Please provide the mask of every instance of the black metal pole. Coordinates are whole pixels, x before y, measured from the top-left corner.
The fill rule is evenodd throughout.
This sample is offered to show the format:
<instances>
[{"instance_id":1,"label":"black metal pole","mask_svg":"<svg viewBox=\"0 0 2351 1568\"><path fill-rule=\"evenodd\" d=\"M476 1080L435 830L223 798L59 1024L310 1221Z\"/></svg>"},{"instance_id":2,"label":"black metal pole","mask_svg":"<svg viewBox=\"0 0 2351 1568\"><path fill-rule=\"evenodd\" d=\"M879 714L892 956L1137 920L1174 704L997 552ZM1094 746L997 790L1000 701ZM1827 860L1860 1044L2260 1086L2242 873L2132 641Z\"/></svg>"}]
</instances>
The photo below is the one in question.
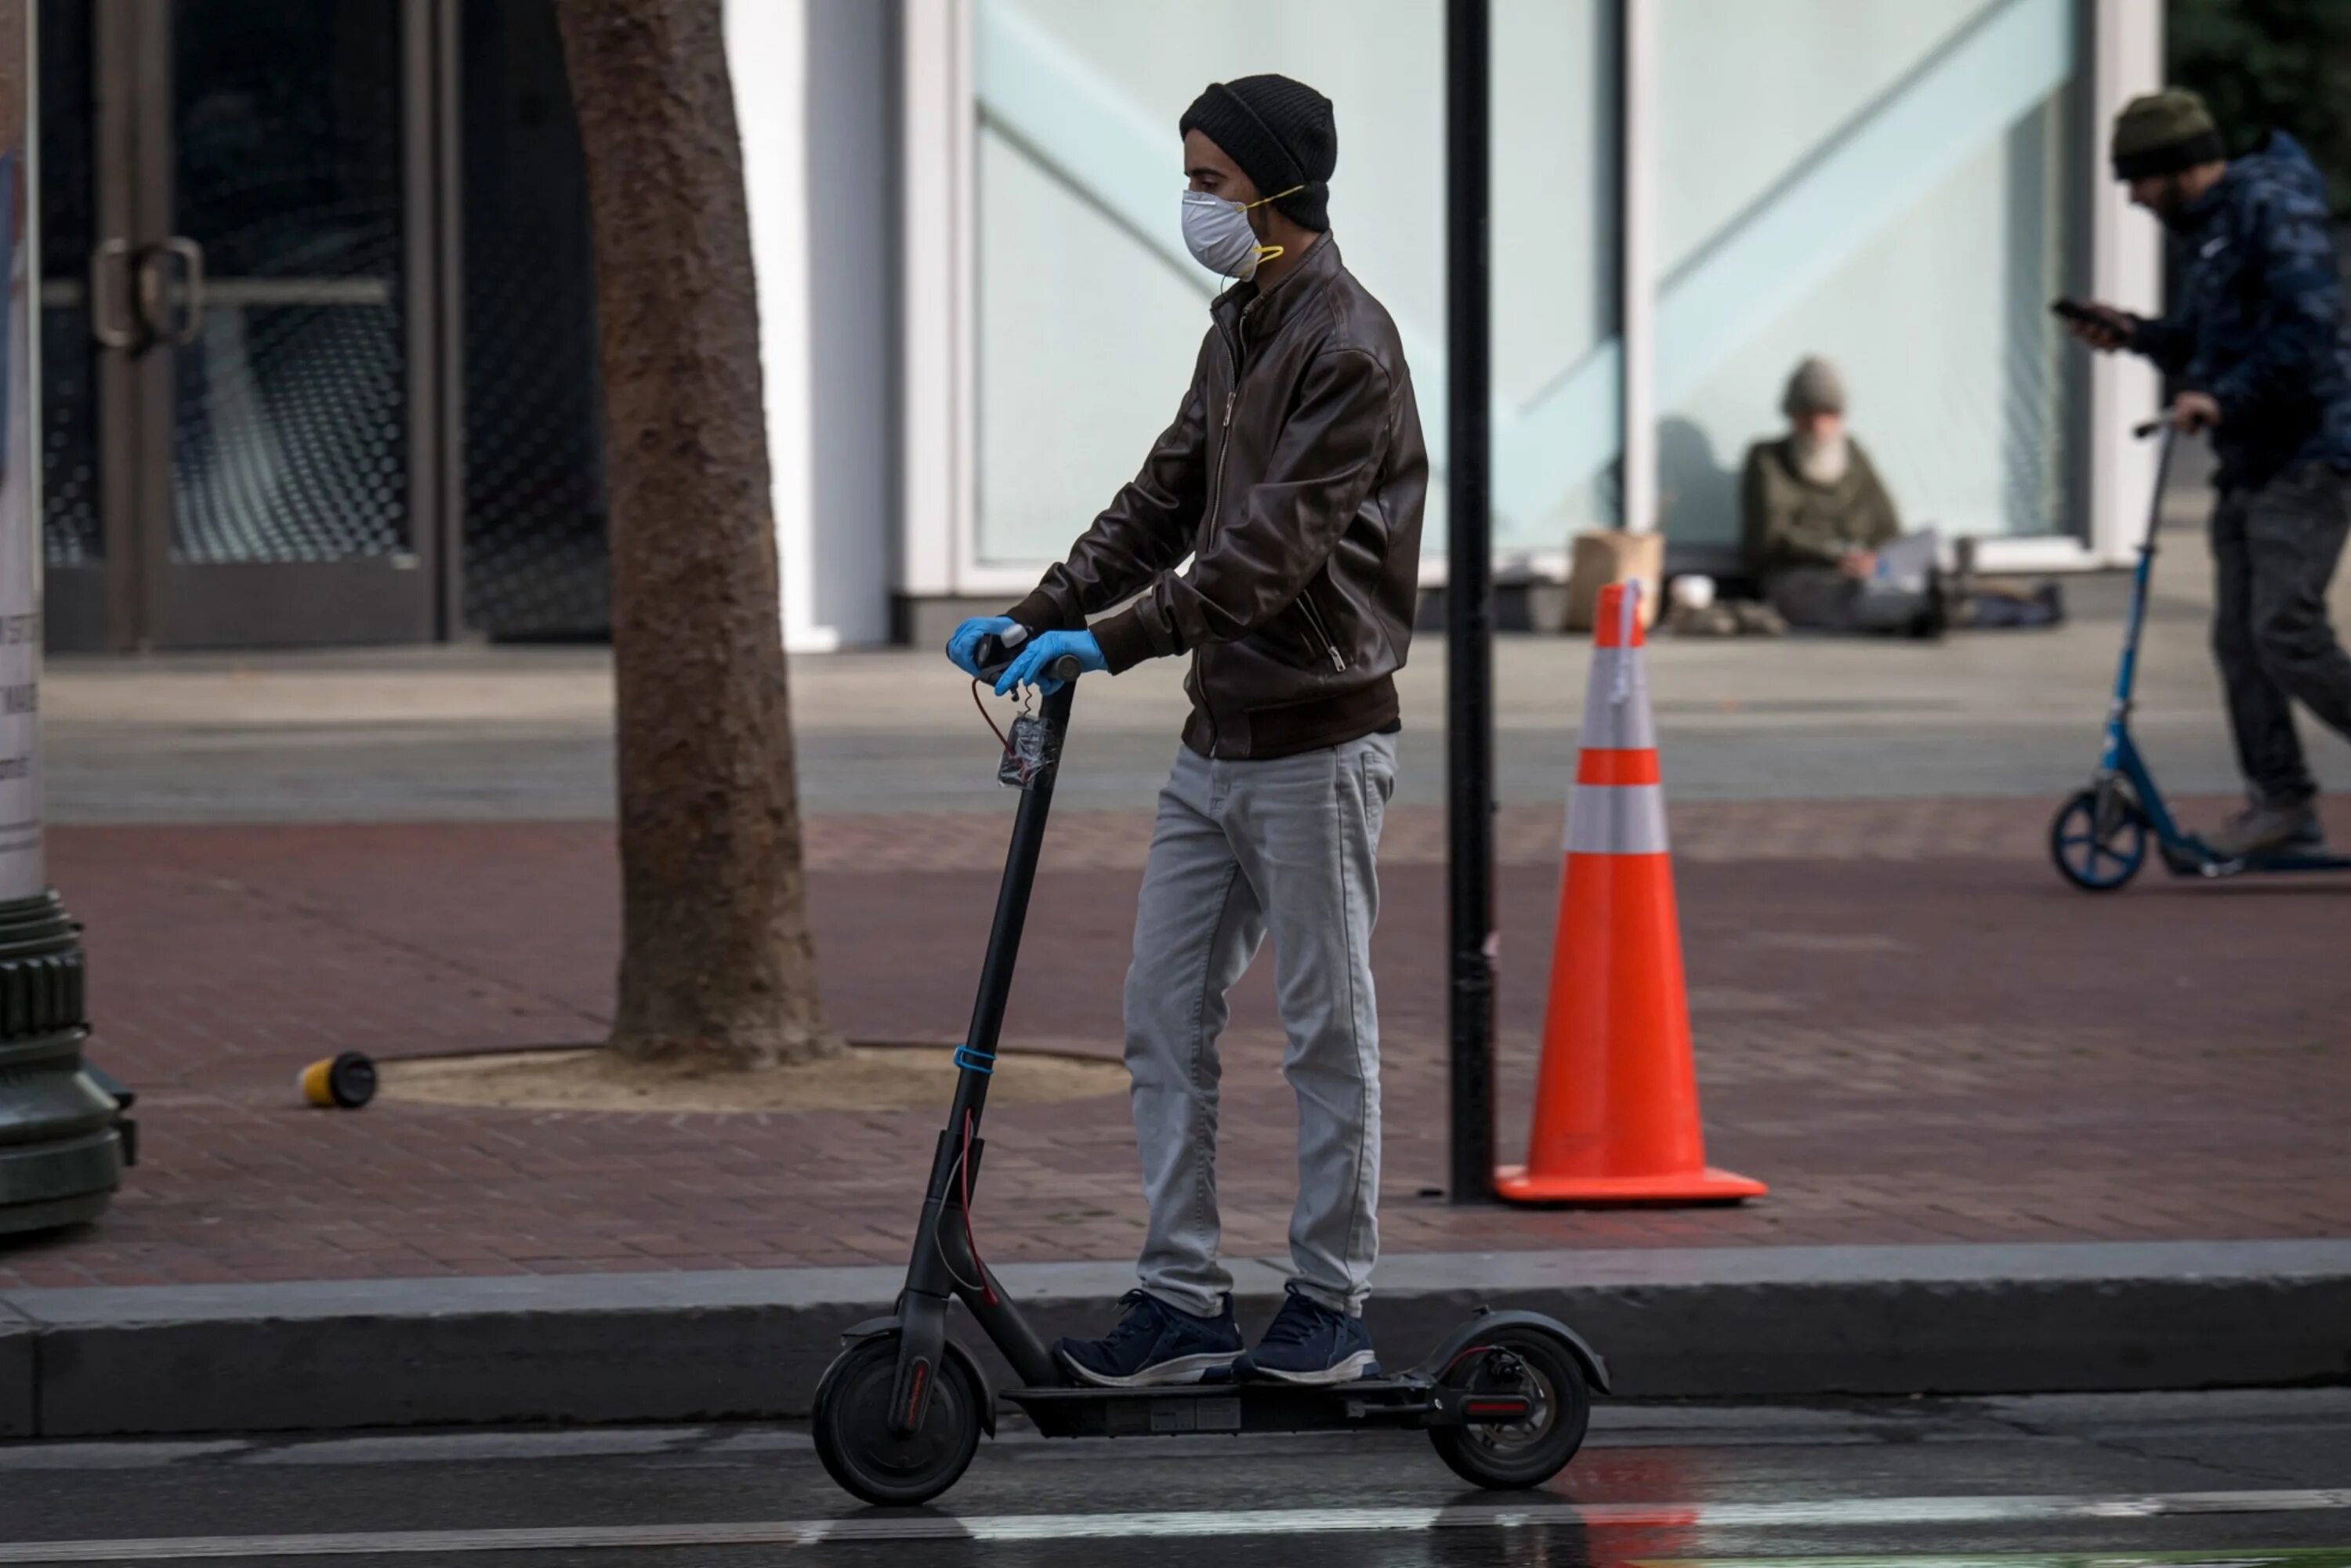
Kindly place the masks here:
<instances>
[{"instance_id":1,"label":"black metal pole","mask_svg":"<svg viewBox=\"0 0 2351 1568\"><path fill-rule=\"evenodd\" d=\"M1489 198L1489 0L1447 0L1447 37L1448 570L1447 591L1449 887L1450 1197L1458 1205L1492 1201L1494 1040L1490 520Z\"/></svg>"}]
</instances>

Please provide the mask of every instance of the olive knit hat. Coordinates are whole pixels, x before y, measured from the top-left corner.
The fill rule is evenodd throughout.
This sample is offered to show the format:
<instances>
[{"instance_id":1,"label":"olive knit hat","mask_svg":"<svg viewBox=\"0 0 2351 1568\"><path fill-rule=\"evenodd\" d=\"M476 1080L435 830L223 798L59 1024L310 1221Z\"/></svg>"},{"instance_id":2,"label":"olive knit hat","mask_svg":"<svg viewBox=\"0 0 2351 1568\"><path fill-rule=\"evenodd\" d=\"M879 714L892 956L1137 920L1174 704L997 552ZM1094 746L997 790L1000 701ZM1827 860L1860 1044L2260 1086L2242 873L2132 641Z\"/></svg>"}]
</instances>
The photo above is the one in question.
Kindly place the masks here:
<instances>
[{"instance_id":1,"label":"olive knit hat","mask_svg":"<svg viewBox=\"0 0 2351 1568\"><path fill-rule=\"evenodd\" d=\"M1843 380L1835 366L1829 361L1816 356L1804 359L1792 374L1784 389L1782 412L1792 419L1817 413L1844 414L1847 399Z\"/></svg>"},{"instance_id":2,"label":"olive knit hat","mask_svg":"<svg viewBox=\"0 0 2351 1568\"><path fill-rule=\"evenodd\" d=\"M2111 152L2116 179L2128 181L2167 174L2223 159L2227 156L2216 124L2199 95L2183 89L2168 89L2132 99L2120 113L2114 126Z\"/></svg>"}]
</instances>

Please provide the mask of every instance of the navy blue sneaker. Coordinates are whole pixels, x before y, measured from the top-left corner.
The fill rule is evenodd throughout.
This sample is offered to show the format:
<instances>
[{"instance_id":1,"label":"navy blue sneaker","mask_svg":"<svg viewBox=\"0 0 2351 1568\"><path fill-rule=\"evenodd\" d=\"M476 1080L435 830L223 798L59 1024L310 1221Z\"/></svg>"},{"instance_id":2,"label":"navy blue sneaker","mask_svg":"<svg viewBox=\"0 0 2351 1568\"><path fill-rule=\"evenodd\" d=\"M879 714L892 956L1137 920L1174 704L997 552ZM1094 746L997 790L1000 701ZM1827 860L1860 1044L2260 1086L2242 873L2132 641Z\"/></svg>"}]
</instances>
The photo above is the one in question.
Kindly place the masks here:
<instances>
[{"instance_id":1,"label":"navy blue sneaker","mask_svg":"<svg viewBox=\"0 0 2351 1568\"><path fill-rule=\"evenodd\" d=\"M1380 1371L1369 1336L1361 1318L1331 1310L1301 1292L1294 1283L1289 1286L1286 1301L1258 1346L1234 1363L1237 1378L1262 1378L1305 1385L1326 1385L1377 1376Z\"/></svg>"},{"instance_id":2,"label":"navy blue sneaker","mask_svg":"<svg viewBox=\"0 0 2351 1568\"><path fill-rule=\"evenodd\" d=\"M1057 1359L1081 1380L1101 1386L1127 1387L1196 1383L1211 1371L1229 1368L1242 1349L1231 1298L1225 1296L1218 1317L1197 1317L1167 1305L1143 1290L1130 1291L1120 1301L1128 1311L1115 1328L1101 1340L1060 1339L1054 1347Z\"/></svg>"}]
</instances>

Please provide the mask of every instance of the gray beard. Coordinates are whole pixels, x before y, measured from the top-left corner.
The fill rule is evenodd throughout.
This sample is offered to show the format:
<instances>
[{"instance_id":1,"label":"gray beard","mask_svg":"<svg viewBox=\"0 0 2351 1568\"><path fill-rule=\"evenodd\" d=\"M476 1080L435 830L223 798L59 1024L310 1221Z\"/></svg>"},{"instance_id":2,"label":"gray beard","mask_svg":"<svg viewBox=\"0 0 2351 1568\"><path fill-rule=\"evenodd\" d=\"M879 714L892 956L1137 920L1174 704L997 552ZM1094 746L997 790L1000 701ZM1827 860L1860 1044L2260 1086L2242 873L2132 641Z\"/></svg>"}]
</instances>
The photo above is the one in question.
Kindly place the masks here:
<instances>
[{"instance_id":1,"label":"gray beard","mask_svg":"<svg viewBox=\"0 0 2351 1568\"><path fill-rule=\"evenodd\" d=\"M1792 436L1792 454L1797 470L1804 479L1818 485L1834 486L1844 478L1850 466L1851 450L1849 440L1841 433L1834 437L1815 440L1800 434Z\"/></svg>"}]
</instances>

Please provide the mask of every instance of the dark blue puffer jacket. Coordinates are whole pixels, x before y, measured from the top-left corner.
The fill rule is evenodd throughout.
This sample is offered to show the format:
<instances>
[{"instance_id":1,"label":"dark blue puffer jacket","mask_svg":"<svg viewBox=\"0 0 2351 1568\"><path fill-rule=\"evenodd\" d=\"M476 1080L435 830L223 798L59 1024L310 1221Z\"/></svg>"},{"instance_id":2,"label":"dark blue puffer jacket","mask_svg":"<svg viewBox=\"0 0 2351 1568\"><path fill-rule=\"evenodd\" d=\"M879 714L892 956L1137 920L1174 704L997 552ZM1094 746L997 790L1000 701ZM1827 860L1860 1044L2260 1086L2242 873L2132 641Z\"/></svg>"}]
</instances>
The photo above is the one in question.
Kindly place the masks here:
<instances>
[{"instance_id":1,"label":"dark blue puffer jacket","mask_svg":"<svg viewBox=\"0 0 2351 1568\"><path fill-rule=\"evenodd\" d=\"M2188 211L2180 232L2190 256L2179 299L2169 316L2141 323L2130 344L2190 389L2211 394L2223 417L2212 436L2222 489L2260 486L2294 463L2317 460L2351 472L2351 336L2346 336L2343 282L2321 175L2299 144L2283 132L2273 132L2257 152L2231 161L2222 179Z\"/></svg>"}]
</instances>

